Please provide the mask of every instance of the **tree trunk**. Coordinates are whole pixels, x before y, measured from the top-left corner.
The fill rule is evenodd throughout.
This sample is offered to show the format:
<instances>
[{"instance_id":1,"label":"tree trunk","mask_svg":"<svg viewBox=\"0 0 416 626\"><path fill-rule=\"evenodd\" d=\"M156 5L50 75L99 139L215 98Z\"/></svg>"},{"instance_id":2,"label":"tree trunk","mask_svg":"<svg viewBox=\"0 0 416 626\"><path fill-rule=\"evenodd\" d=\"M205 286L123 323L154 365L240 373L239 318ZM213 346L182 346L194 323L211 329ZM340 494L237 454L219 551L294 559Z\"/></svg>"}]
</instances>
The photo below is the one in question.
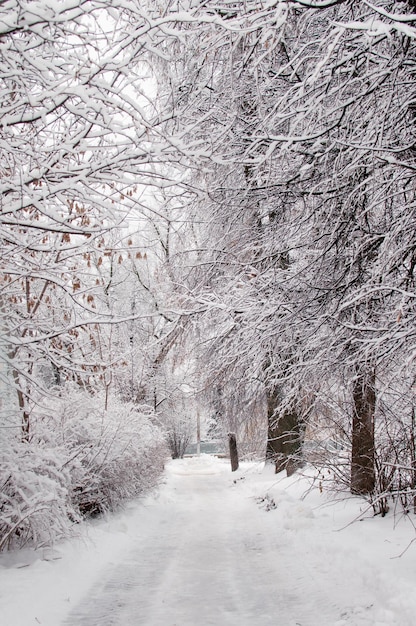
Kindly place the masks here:
<instances>
[{"instance_id":1,"label":"tree trunk","mask_svg":"<svg viewBox=\"0 0 416 626\"><path fill-rule=\"evenodd\" d=\"M375 483L375 451L374 420L376 396L375 391L375 374L373 369L365 371L359 371L354 382L353 395L352 443L351 474L351 492L360 495L370 494L374 489Z\"/></svg>"},{"instance_id":2,"label":"tree trunk","mask_svg":"<svg viewBox=\"0 0 416 626\"><path fill-rule=\"evenodd\" d=\"M30 438L30 414L27 405L26 398L21 386L20 376L17 370L14 367L12 370L12 374L16 390L18 403L19 408L21 417L21 438L22 442L29 442Z\"/></svg>"},{"instance_id":3,"label":"tree trunk","mask_svg":"<svg viewBox=\"0 0 416 626\"><path fill-rule=\"evenodd\" d=\"M287 409L279 416L278 409L282 399L282 395L281 388L278 386L271 389L266 389L267 399L268 427L268 436L266 452L266 461L272 461L275 465L275 472L278 473L285 469L290 477L302 464L301 453L302 449L303 429L303 420L296 409Z\"/></svg>"}]
</instances>

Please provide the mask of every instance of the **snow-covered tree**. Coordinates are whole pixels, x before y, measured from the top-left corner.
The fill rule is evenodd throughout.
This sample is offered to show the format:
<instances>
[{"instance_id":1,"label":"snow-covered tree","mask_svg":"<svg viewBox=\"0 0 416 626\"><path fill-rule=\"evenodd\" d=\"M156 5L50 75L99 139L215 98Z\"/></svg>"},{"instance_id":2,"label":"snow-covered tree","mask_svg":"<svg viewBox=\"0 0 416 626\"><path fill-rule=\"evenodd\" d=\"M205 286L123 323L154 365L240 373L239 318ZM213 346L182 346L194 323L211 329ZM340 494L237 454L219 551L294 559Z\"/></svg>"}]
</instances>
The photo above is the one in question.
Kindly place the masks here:
<instances>
[{"instance_id":1,"label":"snow-covered tree","mask_svg":"<svg viewBox=\"0 0 416 626\"><path fill-rule=\"evenodd\" d=\"M130 298L120 307L111 300L114 281L114 270L123 254L127 257L128 239L119 233L149 207L152 188L159 189L173 184L163 164L169 161L172 175L176 151L162 134L163 120L149 99L152 72L148 52L155 53L164 36L156 34L145 7L128 2L118 8L96 1L67 2L6 0L0 7L0 149L1 153L0 226L1 287L0 292L1 339L0 350L3 397L0 428L2 459L1 547L40 539L40 527L51 528L52 538L75 521L78 515L71 461L73 453L82 466L92 448L90 469L100 483L105 459L113 457L114 441L122 432L120 399L112 382L127 365L116 339L118 323L140 317L144 307L133 310ZM72 426L81 447L75 452L65 433L63 395L76 395L73 384L84 396L85 406L94 401L96 418L86 437L80 435L86 417L80 410L78 426ZM135 480L138 485L143 447L131 444L137 436L131 430L118 443L117 461L119 471L125 462L127 494ZM111 413L110 437L103 438L101 428ZM148 407L126 408L126 412L150 415ZM122 451L136 449L135 461L127 451L122 460ZM102 453L103 463L92 464ZM18 493L29 506L23 508ZM148 437L149 450L153 447L152 438ZM159 431L154 426L155 442ZM50 525L51 516L58 521Z\"/></svg>"},{"instance_id":2,"label":"snow-covered tree","mask_svg":"<svg viewBox=\"0 0 416 626\"><path fill-rule=\"evenodd\" d=\"M349 401L338 428L348 434L351 451L351 489L357 493L371 493L377 481L374 420L377 414L377 390L381 390L389 358L399 352L407 374L414 350L413 317L408 304L414 301L414 248L409 224L413 224L414 130L413 98L414 32L408 3L297 2L262 5L238 2L227 4L205 2L200 7L200 22L179 50L172 91L174 108L195 165L195 183L205 188L199 215L207 224L207 245L201 251L200 263L211 263L210 275L195 298L197 308L202 306L220 320L214 345L222 345L221 362L235 358L252 377L267 370L271 392L280 408L275 414L289 412L307 416L328 393L321 381L335 377ZM189 25L181 30L188 35Z\"/></svg>"}]
</instances>

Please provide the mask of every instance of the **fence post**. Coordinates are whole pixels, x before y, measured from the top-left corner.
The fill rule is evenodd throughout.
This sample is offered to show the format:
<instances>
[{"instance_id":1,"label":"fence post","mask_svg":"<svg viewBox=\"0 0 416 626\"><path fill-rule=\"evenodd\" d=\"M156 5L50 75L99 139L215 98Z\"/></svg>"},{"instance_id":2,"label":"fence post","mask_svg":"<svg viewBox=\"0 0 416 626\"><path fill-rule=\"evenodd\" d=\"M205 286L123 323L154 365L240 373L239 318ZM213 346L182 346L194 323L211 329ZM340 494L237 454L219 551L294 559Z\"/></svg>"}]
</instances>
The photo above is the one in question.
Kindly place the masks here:
<instances>
[{"instance_id":1,"label":"fence post","mask_svg":"<svg viewBox=\"0 0 416 626\"><path fill-rule=\"evenodd\" d=\"M229 446L231 466L232 471L236 471L239 467L238 452L237 447L236 436L233 432L228 434Z\"/></svg>"}]
</instances>

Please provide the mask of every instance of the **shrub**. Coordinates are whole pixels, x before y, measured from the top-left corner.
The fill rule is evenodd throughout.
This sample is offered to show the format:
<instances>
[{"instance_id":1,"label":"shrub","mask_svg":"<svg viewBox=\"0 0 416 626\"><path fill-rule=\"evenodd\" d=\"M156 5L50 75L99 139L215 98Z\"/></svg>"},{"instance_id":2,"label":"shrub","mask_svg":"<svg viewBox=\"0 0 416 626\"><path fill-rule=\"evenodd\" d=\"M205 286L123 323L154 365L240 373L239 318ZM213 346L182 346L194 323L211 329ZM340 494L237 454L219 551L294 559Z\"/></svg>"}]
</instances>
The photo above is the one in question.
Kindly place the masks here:
<instances>
[{"instance_id":1,"label":"shrub","mask_svg":"<svg viewBox=\"0 0 416 626\"><path fill-rule=\"evenodd\" d=\"M0 470L0 550L22 547L29 543L38 546L46 545L54 540L67 535L74 523L79 521L79 515L71 500L71 478L70 473L63 463L64 455L62 450L49 448L37 443L23 443L8 441L2 447Z\"/></svg>"},{"instance_id":2,"label":"shrub","mask_svg":"<svg viewBox=\"0 0 416 626\"><path fill-rule=\"evenodd\" d=\"M121 402L117 397L111 398L106 409L101 394L91 395L73 385L60 390L60 396L48 401L47 405L37 409L32 416L30 441L21 443L3 434L3 439L0 475L0 550L27 544L41 546L68 535L76 522L87 516L93 516L117 509L125 500L134 498L155 485L162 471L167 452L164 438L160 430L152 421L153 413L150 407Z\"/></svg>"}]
</instances>

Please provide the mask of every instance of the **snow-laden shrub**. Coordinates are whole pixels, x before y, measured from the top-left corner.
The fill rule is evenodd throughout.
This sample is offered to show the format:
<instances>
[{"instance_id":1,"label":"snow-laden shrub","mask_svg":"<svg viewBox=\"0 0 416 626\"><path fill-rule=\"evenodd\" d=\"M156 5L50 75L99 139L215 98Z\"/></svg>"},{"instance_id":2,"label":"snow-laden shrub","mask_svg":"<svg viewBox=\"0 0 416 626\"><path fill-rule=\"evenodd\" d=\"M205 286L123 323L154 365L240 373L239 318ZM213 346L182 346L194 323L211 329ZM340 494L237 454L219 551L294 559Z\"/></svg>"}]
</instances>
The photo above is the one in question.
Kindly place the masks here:
<instances>
[{"instance_id":1,"label":"snow-laden shrub","mask_svg":"<svg viewBox=\"0 0 416 626\"><path fill-rule=\"evenodd\" d=\"M68 387L55 404L55 415L59 415L59 421L50 416L48 420L42 419L43 427L52 421L57 421L55 431L52 435L49 427L44 436L50 436L66 450L68 457L66 464L71 477L72 501L82 515L96 515L106 511L113 511L125 500L136 496L153 486L161 474L166 456L166 449L161 432L152 422L153 410L147 406L138 406L133 403L123 403L116 397L110 398L105 409L104 397L99 394L89 395L82 391Z\"/></svg>"},{"instance_id":2,"label":"snow-laden shrub","mask_svg":"<svg viewBox=\"0 0 416 626\"><path fill-rule=\"evenodd\" d=\"M63 450L50 448L38 443L3 441L0 457L0 550L23 546L27 544L44 545L58 538L67 535L72 525L79 520L79 516L71 501L71 478L70 473L64 462L65 454Z\"/></svg>"},{"instance_id":3,"label":"snow-laden shrub","mask_svg":"<svg viewBox=\"0 0 416 626\"><path fill-rule=\"evenodd\" d=\"M167 452L165 441L160 429L152 423L153 413L149 407L123 403L116 398L106 399L100 394L91 395L74 385L59 389L59 397L43 399L31 416L30 441L18 442L18 428L15 435L8 434L5 428L0 434L0 549L18 548L28 544L40 547L69 534L82 517L114 510L126 500L137 496L155 485L162 471Z\"/></svg>"},{"instance_id":4,"label":"snow-laden shrub","mask_svg":"<svg viewBox=\"0 0 416 626\"><path fill-rule=\"evenodd\" d=\"M195 428L194 420L188 414L181 414L172 410L172 412L168 414L166 413L162 415L162 422L164 426L165 437L172 459L182 458L184 456L186 449L190 443L194 434Z\"/></svg>"}]
</instances>

